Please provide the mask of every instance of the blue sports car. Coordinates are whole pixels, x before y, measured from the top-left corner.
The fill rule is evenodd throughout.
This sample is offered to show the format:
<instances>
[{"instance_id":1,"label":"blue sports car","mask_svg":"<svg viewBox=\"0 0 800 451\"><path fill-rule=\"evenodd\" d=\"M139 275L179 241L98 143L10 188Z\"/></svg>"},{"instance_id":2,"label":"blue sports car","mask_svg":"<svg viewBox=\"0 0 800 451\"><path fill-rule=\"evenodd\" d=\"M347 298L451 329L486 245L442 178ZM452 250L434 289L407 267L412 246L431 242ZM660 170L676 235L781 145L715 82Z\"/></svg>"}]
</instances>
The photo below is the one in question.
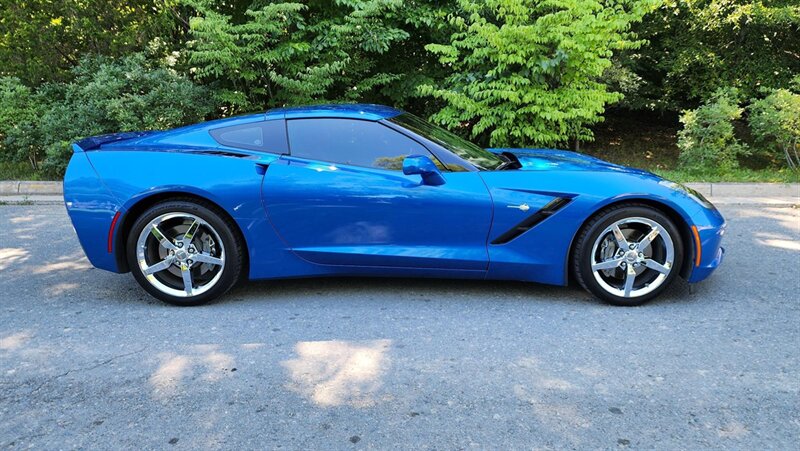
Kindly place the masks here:
<instances>
[{"instance_id":1,"label":"blue sports car","mask_svg":"<svg viewBox=\"0 0 800 451\"><path fill-rule=\"evenodd\" d=\"M86 255L95 267L119 273L131 271L146 292L166 302L181 305L199 305L222 295L241 279L269 279L326 276L424 277L515 280L564 285L573 280L599 298L617 305L638 305L660 294L678 275L693 283L705 279L722 262L725 221L719 212L697 192L649 173L568 151L537 149L484 149L408 113L379 105L323 105L281 109L202 123L166 131L122 133L92 137L77 142L64 179L65 204Z\"/></svg>"}]
</instances>

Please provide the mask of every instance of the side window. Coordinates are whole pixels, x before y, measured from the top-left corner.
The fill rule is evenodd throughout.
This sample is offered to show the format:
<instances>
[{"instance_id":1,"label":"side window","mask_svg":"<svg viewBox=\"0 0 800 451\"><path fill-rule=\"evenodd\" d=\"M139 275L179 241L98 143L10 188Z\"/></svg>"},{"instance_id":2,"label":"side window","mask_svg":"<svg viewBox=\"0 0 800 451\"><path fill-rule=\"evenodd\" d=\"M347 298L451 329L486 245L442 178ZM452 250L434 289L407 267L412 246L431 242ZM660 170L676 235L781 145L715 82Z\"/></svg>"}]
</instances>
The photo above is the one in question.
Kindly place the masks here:
<instances>
[{"instance_id":1,"label":"side window","mask_svg":"<svg viewBox=\"0 0 800 451\"><path fill-rule=\"evenodd\" d=\"M409 155L427 155L439 165L438 161L423 145L377 122L362 120L327 118L288 120L288 132L292 156L335 163L392 170L401 170L404 158Z\"/></svg>"},{"instance_id":2,"label":"side window","mask_svg":"<svg viewBox=\"0 0 800 451\"><path fill-rule=\"evenodd\" d=\"M275 153L288 153L288 146L286 140L286 134L285 125L283 120L273 120L250 123L241 125L217 128L210 130L211 136L220 144L229 147Z\"/></svg>"}]
</instances>

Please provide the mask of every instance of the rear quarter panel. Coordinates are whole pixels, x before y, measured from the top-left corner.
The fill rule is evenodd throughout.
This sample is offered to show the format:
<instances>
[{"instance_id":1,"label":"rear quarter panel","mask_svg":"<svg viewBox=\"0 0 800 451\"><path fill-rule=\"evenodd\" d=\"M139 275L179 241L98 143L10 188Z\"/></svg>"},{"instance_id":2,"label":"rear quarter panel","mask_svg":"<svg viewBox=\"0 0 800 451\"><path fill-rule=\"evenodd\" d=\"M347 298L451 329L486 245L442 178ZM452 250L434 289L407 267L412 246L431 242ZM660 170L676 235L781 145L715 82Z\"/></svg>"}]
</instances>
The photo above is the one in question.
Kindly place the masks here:
<instances>
[{"instance_id":1,"label":"rear quarter panel","mask_svg":"<svg viewBox=\"0 0 800 451\"><path fill-rule=\"evenodd\" d=\"M117 265L113 254L108 252L108 236L110 227L116 212L120 210L121 204L101 180L88 158L86 153L80 151L73 154L64 177L64 198L66 208L85 254L89 260L94 266L111 271L117 271Z\"/></svg>"},{"instance_id":2,"label":"rear quarter panel","mask_svg":"<svg viewBox=\"0 0 800 451\"><path fill-rule=\"evenodd\" d=\"M266 268L282 268L290 272L297 259L286 249L267 220L261 201L262 168L278 156L265 155L259 159L179 152L122 149L118 150L76 153L74 157L80 160L81 164L71 164L65 184L65 198L73 200L71 215L82 243L93 243L99 239L104 243L83 245L91 262L101 268L117 272L121 271L105 244L113 217L118 210L121 214L120 223L127 219L127 214L133 206L155 195L170 193L177 195L189 194L205 198L221 207L231 216L242 232L249 254L251 275L264 273ZM94 178L83 175L87 170L79 154L97 170ZM114 240L114 245L118 246L125 242L124 237ZM80 199L81 203L76 207L74 199ZM102 192L97 186L105 186ZM119 226L115 233L121 233Z\"/></svg>"}]
</instances>

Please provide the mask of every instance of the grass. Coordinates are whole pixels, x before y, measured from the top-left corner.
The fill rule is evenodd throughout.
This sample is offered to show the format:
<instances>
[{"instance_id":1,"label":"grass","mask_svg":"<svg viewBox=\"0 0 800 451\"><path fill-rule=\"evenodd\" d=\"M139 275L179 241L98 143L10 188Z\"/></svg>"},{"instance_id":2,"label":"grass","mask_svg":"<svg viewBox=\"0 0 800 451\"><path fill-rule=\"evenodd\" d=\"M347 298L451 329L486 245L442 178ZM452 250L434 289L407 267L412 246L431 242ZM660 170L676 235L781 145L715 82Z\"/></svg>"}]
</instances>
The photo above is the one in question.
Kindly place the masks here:
<instances>
[{"instance_id":1,"label":"grass","mask_svg":"<svg viewBox=\"0 0 800 451\"><path fill-rule=\"evenodd\" d=\"M682 183L687 182L740 182L763 183L800 183L800 173L791 171L788 169L752 169L740 168L723 172L715 171L689 171L680 169L668 170L661 170L657 169L653 171L657 174L669 180Z\"/></svg>"},{"instance_id":2,"label":"grass","mask_svg":"<svg viewBox=\"0 0 800 451\"><path fill-rule=\"evenodd\" d=\"M678 163L679 149L676 144L679 125L676 118L662 118L650 116L640 116L634 117L610 114L605 122L595 127L595 141L583 145L580 151L614 163L626 165L651 171L665 178L678 182L748 182L771 183L800 183L800 173L791 171L787 168L775 169L769 167L770 162L762 158L754 157L742 162L743 167L731 170L722 170L716 169L692 171L680 168Z\"/></svg>"},{"instance_id":3,"label":"grass","mask_svg":"<svg viewBox=\"0 0 800 451\"><path fill-rule=\"evenodd\" d=\"M0 180L32 180L36 181L45 180L45 179L40 172L34 171L28 163L0 162Z\"/></svg>"}]
</instances>

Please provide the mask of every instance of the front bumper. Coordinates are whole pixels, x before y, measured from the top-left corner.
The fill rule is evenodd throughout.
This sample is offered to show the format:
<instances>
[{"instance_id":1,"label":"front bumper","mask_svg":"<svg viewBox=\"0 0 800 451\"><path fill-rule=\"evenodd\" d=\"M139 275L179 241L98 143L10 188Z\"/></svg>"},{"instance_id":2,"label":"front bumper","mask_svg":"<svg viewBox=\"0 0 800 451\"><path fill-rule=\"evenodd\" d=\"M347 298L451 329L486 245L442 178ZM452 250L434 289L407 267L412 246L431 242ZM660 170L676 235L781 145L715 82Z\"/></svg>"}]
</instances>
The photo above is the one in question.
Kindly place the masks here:
<instances>
[{"instance_id":1,"label":"front bumper","mask_svg":"<svg viewBox=\"0 0 800 451\"><path fill-rule=\"evenodd\" d=\"M691 216L695 226L700 240L699 256L697 245L692 246L693 253L692 263L693 267L687 281L691 283L699 282L709 277L714 270L722 263L724 257L725 251L721 245L723 237L726 231L727 224L721 214L717 210L703 209L696 214Z\"/></svg>"}]
</instances>

